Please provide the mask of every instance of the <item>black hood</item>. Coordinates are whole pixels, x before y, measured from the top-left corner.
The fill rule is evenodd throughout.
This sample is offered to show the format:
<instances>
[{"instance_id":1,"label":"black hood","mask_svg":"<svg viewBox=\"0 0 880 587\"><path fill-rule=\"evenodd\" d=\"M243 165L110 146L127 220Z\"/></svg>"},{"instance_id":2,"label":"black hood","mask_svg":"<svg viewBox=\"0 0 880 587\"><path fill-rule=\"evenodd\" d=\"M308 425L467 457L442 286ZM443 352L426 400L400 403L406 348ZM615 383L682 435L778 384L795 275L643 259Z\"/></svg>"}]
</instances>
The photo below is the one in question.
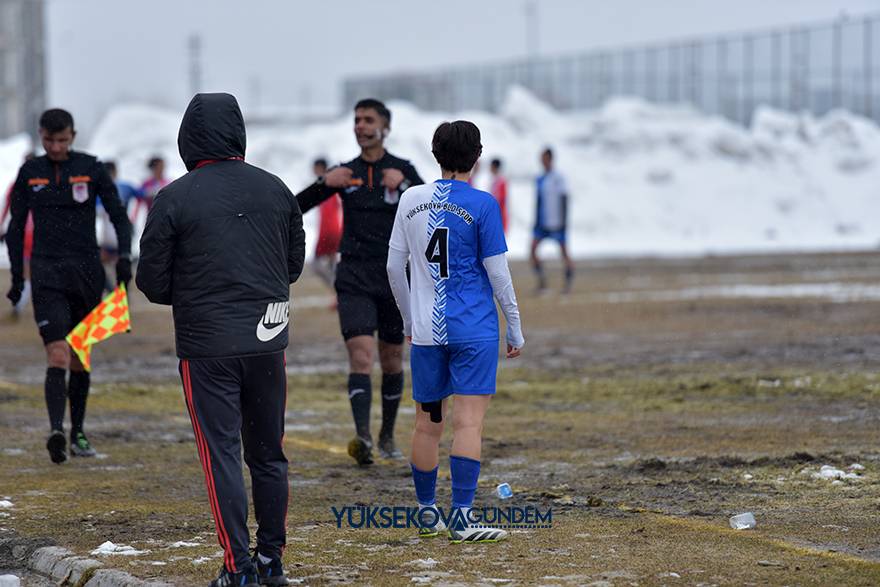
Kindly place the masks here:
<instances>
[{"instance_id":1,"label":"black hood","mask_svg":"<svg viewBox=\"0 0 880 587\"><path fill-rule=\"evenodd\" d=\"M191 171L200 161L228 159L234 157L245 157L246 135L242 113L234 96L224 93L200 93L193 97L182 119L178 137L178 149L187 169Z\"/></svg>"}]
</instances>

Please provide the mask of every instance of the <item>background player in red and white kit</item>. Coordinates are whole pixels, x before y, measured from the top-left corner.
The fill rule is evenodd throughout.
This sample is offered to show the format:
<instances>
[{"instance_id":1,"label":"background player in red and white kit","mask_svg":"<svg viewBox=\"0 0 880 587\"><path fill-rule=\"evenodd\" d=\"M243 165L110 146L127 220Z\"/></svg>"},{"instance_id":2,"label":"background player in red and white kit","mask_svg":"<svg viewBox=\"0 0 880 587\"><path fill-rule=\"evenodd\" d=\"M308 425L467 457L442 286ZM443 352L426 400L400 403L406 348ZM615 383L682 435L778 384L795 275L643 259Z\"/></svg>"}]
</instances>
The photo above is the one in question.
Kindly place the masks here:
<instances>
[{"instance_id":1,"label":"background player in red and white kit","mask_svg":"<svg viewBox=\"0 0 880 587\"><path fill-rule=\"evenodd\" d=\"M21 299L17 303L13 305L13 317L18 318L29 301L31 292L30 271L30 263L33 247L33 216L29 213L27 219L25 230L23 257L23 267L24 287L22 291ZM11 205L14 186L14 181L7 190L4 207L0 215L0 230L2 230L9 216ZM35 153L31 152L25 156L25 161L29 161L35 157ZM6 236L5 231L0 237L0 242L4 241Z\"/></svg>"},{"instance_id":2,"label":"background player in red and white kit","mask_svg":"<svg viewBox=\"0 0 880 587\"><path fill-rule=\"evenodd\" d=\"M319 207L319 228L313 264L314 269L317 274L330 288L334 287L338 254L342 233L343 222L341 201L337 193L322 202ZM327 171L327 163L325 159L319 158L313 162L313 172L317 178L323 177Z\"/></svg>"},{"instance_id":3,"label":"background player in red and white kit","mask_svg":"<svg viewBox=\"0 0 880 587\"><path fill-rule=\"evenodd\" d=\"M507 232L508 223L507 202L507 180L502 171L502 163L500 159L496 158L491 160L490 167L491 177L490 192L499 204L504 231Z\"/></svg>"}]
</instances>

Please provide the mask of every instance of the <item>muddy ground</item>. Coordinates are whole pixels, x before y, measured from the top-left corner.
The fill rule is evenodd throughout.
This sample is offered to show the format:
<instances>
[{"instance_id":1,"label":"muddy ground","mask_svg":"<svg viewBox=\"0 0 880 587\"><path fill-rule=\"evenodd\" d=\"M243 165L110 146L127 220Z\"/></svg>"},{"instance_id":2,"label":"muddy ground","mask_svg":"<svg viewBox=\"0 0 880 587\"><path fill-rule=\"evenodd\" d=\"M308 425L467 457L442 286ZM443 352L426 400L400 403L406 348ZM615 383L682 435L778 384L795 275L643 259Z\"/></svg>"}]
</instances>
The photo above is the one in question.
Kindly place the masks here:
<instances>
[{"instance_id":1,"label":"muddy ground","mask_svg":"<svg viewBox=\"0 0 880 587\"><path fill-rule=\"evenodd\" d=\"M328 294L311 275L295 287L292 343L288 351L289 383L286 448L291 461L291 504L286 568L301 584L670 585L755 584L783 585L880 584L880 377L880 254L850 254L663 260L619 260L579 263L577 287L571 295L533 295L527 267L514 268L528 344L520 361L502 361L498 394L487 421L478 503L500 505L491 493L499 482L509 482L516 496L503 505L552 507L552 528L518 528L506 544L454 546L441 539L420 542L411 531L337 528L331 505L410 505L413 495L407 462L381 462L367 470L356 469L344 450L352 428L344 388L346 361ZM3 322L0 340L0 498L13 503L0 511L0 537L45 538L85 555L107 540L143 551L139 555L103 557L110 566L185 586L204 584L222 564L176 371L169 312L132 295L134 332L97 346L87 428L100 458L52 466L43 447L47 424L42 399L43 354L32 319ZM414 413L412 402L403 402L397 440L405 448ZM731 530L728 516L753 511L758 524L754 530ZM448 473L442 457L439 503L449 500ZM821 478L822 465L834 466L846 479ZM16 561L0 560L0 570Z\"/></svg>"}]
</instances>

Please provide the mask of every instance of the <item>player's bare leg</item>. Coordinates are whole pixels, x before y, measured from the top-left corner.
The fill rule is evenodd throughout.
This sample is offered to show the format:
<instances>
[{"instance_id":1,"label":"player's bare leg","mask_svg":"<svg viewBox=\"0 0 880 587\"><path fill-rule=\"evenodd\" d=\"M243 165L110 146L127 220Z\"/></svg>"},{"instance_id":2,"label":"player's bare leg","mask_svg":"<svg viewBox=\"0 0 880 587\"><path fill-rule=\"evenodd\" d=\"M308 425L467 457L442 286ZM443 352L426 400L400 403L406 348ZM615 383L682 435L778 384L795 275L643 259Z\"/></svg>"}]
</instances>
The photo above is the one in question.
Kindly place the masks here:
<instances>
[{"instance_id":1,"label":"player's bare leg","mask_svg":"<svg viewBox=\"0 0 880 587\"><path fill-rule=\"evenodd\" d=\"M464 457L475 460L480 460L481 454L481 442L483 421L491 399L492 395L455 395L452 420L453 426L453 442L450 454Z\"/></svg>"},{"instance_id":2,"label":"player's bare leg","mask_svg":"<svg viewBox=\"0 0 880 587\"><path fill-rule=\"evenodd\" d=\"M374 358L375 340L373 336L361 335L346 340L346 345L349 357L350 372L349 381L349 398L356 430L356 436L349 442L348 453L362 466L373 464L372 453L372 439L370 431L370 413L372 394L370 383L370 375Z\"/></svg>"},{"instance_id":3,"label":"player's bare leg","mask_svg":"<svg viewBox=\"0 0 880 587\"><path fill-rule=\"evenodd\" d=\"M483 421L491 399L491 395L455 395L453 413L453 443L450 456L453 490L453 506L464 515L463 523L452 523L449 532L449 538L452 543L473 542L496 542L507 538L507 532L503 530L472 525L467 517L471 507L479 475Z\"/></svg>"},{"instance_id":4,"label":"player's bare leg","mask_svg":"<svg viewBox=\"0 0 880 587\"><path fill-rule=\"evenodd\" d=\"M560 250L564 265L564 286L562 292L564 294L570 293L573 284L574 272L574 265L568 253L565 242L560 242Z\"/></svg>"},{"instance_id":5,"label":"player's bare leg","mask_svg":"<svg viewBox=\"0 0 880 587\"><path fill-rule=\"evenodd\" d=\"M542 264L537 255L537 250L540 243L539 239L533 239L531 245L530 257L532 268L536 275L538 281L536 289L536 293L543 293L546 289L546 280Z\"/></svg>"},{"instance_id":6,"label":"player's bare leg","mask_svg":"<svg viewBox=\"0 0 880 587\"><path fill-rule=\"evenodd\" d=\"M435 497L436 478L439 458L439 446L443 433L448 400L443 400L441 404L441 422L433 422L429 413L423 409L422 404L417 404L415 424L412 437L411 463L420 509L436 508ZM434 524L419 527L419 536L423 538L431 538L437 536L446 529L442 521L438 519Z\"/></svg>"},{"instance_id":7,"label":"player's bare leg","mask_svg":"<svg viewBox=\"0 0 880 587\"><path fill-rule=\"evenodd\" d=\"M442 406L443 421L436 423L431 421L430 414L422 408L422 404L417 404L415 424L412 437L411 463L417 468L424 471L432 470L438 466L439 458L439 446L444 428L448 401L443 399Z\"/></svg>"},{"instance_id":8,"label":"player's bare leg","mask_svg":"<svg viewBox=\"0 0 880 587\"><path fill-rule=\"evenodd\" d=\"M378 345L380 363L383 375L381 392L382 398L382 426L380 432L378 446L380 457L394 459L402 458L402 453L396 446L394 438L394 428L397 414L403 391L403 345L389 343L379 340Z\"/></svg>"}]
</instances>

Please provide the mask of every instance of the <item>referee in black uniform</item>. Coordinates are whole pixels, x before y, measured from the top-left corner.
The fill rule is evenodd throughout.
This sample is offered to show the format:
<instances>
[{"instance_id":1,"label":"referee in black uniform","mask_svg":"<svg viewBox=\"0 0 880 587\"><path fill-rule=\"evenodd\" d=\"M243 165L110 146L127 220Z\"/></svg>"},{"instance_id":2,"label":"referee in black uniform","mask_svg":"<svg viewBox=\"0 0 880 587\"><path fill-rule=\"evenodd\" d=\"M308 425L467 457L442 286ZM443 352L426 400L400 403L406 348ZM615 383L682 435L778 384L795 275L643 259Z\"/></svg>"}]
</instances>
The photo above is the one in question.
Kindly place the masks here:
<instances>
[{"instance_id":1,"label":"referee in black uniform","mask_svg":"<svg viewBox=\"0 0 880 587\"><path fill-rule=\"evenodd\" d=\"M46 349L48 365L45 381L45 399L49 415L51 432L47 444L51 460L58 464L67 461L67 443L63 430L66 401L69 397L71 415L70 454L74 456L94 456L95 452L84 433L83 425L91 377L64 338L100 301L105 282L96 235L96 201L99 197L116 231L119 249L116 277L118 283L127 283L131 278L130 246L131 242L131 225L114 183L101 163L94 156L70 150L76 134L71 113L61 109L49 109L40 116L39 132L45 155L29 160L21 167L11 195L11 219L6 238L13 283L7 296L14 306L21 297L23 289L23 247L26 221L30 212L34 217L34 244L31 262L34 316Z\"/></svg>"},{"instance_id":2,"label":"referee in black uniform","mask_svg":"<svg viewBox=\"0 0 880 587\"><path fill-rule=\"evenodd\" d=\"M402 358L403 322L388 282L386 267L389 241L400 196L409 186L424 183L410 163L387 152L383 144L390 131L391 113L383 103L374 99L365 99L357 103L354 110L354 133L362 154L358 157L333 169L296 196L304 213L338 192L343 202L343 234L340 248L341 260L337 267L335 284L341 330L348 351L350 366L348 393L357 434L348 445L348 453L361 465L372 464L372 437L370 431L370 410L372 398L371 373L374 357L374 333L378 332L378 350L382 373L382 425L379 437L379 453L384 458L402 457L394 442L394 426L403 388Z\"/></svg>"}]
</instances>

